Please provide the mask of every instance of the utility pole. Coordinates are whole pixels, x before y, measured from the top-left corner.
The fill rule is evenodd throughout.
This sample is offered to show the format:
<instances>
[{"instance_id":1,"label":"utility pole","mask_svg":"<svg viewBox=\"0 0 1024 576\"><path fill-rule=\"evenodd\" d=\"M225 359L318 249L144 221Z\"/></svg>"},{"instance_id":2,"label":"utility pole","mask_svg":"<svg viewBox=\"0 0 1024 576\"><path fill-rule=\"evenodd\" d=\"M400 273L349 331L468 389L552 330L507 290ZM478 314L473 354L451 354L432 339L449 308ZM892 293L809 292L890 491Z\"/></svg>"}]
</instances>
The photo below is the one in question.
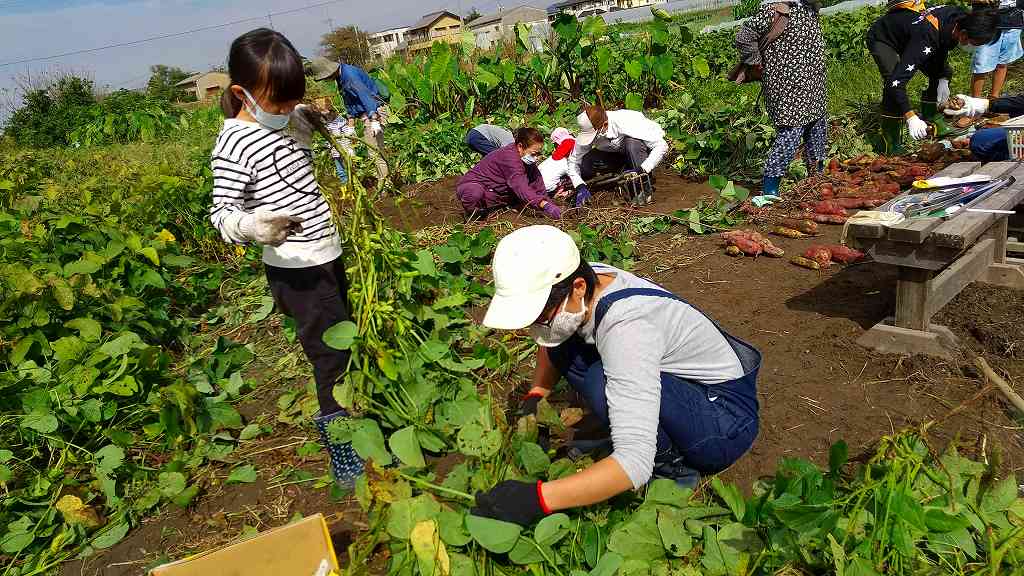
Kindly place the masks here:
<instances>
[{"instance_id":1,"label":"utility pole","mask_svg":"<svg viewBox=\"0 0 1024 576\"><path fill-rule=\"evenodd\" d=\"M274 29L274 25L273 23L272 16L269 12L267 15L269 26L270 29Z\"/></svg>"}]
</instances>

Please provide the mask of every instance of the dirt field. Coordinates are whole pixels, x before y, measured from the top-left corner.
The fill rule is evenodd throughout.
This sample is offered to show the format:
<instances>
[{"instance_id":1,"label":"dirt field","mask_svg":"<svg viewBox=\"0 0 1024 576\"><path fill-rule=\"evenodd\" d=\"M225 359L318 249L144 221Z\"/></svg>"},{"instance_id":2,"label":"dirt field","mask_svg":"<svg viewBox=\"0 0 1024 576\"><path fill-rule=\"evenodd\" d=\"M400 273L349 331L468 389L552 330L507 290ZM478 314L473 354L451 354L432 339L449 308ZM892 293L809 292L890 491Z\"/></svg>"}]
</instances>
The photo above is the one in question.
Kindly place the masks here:
<instances>
[{"instance_id":1,"label":"dirt field","mask_svg":"<svg viewBox=\"0 0 1024 576\"><path fill-rule=\"evenodd\" d=\"M984 384L971 366L974 356L982 355L1015 386L1024 382L1024 329L1021 325L1024 293L978 285L969 287L934 319L960 336L965 351L956 362L872 354L854 342L868 328L894 312L895 269L877 263L837 266L821 273L795 267L785 259L727 257L715 238L689 236L679 227L661 235L640 238L638 273L649 277L695 304L733 333L757 346L765 357L758 384L761 407L761 433L752 450L723 476L747 488L758 478L773 471L780 457L805 457L824 465L831 442L845 438L853 456L870 451L872 441L901 428L937 419L931 435L937 447L959 438L965 452L979 458L1000 458L1005 467L1019 472L1024 466L1023 420L1014 420L997 392L976 395ZM311 431L282 426L261 445L246 448L261 474L261 482L244 486L211 487L192 511L175 510L148 522L107 553L65 566L64 574L136 575L166 556L176 557L235 539L245 525L264 529L285 523L295 514L322 512L329 517L338 550L344 550L352 530L362 527L357 510L350 501L330 502L325 489L305 484L265 489L273 470L294 466L320 473L324 465L319 454L305 461L298 460L293 448L273 448L313 439ZM382 208L396 225L408 230L462 222L452 180L414 188L400 205L387 201ZM659 173L654 203L639 212L666 213L693 205L711 190L667 173ZM567 213L562 225L572 229L580 219L599 222L603 214L620 216L624 208ZM492 219L517 225L546 222L534 215L505 211ZM778 239L777 244L789 253L801 253L811 240ZM842 227L828 227L820 240L838 242ZM285 391L281 389L260 392L268 404ZM598 197L597 206L611 206L610 197Z\"/></svg>"}]
</instances>

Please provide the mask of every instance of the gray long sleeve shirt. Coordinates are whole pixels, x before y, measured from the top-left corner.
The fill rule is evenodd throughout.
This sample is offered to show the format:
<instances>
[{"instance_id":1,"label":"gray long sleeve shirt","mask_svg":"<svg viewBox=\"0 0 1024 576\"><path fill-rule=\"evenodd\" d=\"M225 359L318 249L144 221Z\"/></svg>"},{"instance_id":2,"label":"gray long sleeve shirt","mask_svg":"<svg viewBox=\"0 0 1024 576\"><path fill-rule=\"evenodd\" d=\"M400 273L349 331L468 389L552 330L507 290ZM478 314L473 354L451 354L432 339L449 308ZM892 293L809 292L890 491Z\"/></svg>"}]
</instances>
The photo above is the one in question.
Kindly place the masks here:
<instances>
[{"instance_id":1,"label":"gray long sleeve shirt","mask_svg":"<svg viewBox=\"0 0 1024 576\"><path fill-rule=\"evenodd\" d=\"M595 335L593 315L578 331L587 343L596 345L603 364L606 380L606 394L614 452L611 456L619 463L637 488L647 483L653 472L659 422L662 371L709 386L742 377L744 372L740 359L717 327L702 313L685 302L658 296L633 296L617 302L609 308ZM594 263L593 267L598 274L615 274L616 278L600 296L605 296L627 288L662 288L651 282L610 266Z\"/></svg>"}]
</instances>

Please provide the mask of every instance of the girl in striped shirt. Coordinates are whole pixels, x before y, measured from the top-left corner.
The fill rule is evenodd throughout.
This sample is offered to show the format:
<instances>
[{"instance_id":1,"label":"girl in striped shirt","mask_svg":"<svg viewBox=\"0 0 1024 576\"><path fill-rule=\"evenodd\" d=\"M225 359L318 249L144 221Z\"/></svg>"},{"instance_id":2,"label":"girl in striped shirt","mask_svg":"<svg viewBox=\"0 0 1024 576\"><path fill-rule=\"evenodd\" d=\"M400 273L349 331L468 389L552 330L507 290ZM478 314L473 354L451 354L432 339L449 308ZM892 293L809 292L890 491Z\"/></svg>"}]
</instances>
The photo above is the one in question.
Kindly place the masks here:
<instances>
[{"instance_id":1,"label":"girl in striped shirt","mask_svg":"<svg viewBox=\"0 0 1024 576\"><path fill-rule=\"evenodd\" d=\"M267 280L277 306L296 321L297 335L312 366L321 410L314 420L330 453L333 473L339 482L350 485L362 470L362 463L350 445L331 444L326 432L328 422L347 415L333 396L333 389L347 368L350 353L325 346L321 336L331 326L350 319L345 270L341 255L340 239L329 207L315 180L311 147L312 126L307 119L308 109L298 104L305 94L305 78L302 60L291 43L282 34L262 27L240 36L231 45L228 62L231 84L221 101L226 117L212 153L213 199L209 218L227 243L262 245Z\"/></svg>"}]
</instances>

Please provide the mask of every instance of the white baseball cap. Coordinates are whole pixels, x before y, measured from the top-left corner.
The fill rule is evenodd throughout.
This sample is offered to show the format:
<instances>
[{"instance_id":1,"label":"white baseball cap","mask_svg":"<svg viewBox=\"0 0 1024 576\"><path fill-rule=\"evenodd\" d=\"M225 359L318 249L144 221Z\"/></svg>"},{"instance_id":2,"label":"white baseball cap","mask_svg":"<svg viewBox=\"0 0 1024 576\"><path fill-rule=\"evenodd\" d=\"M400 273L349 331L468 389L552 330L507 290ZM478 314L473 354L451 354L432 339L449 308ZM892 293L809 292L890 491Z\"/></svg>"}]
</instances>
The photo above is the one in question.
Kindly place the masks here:
<instances>
[{"instance_id":1,"label":"white baseball cap","mask_svg":"<svg viewBox=\"0 0 1024 576\"><path fill-rule=\"evenodd\" d=\"M581 259L579 250L571 236L556 227L548 225L533 225L516 230L502 239L496 248L492 263L495 286L495 294L482 321L485 326L497 329L515 330L530 326L543 311L553 286L571 275L579 267Z\"/></svg>"}]
</instances>

